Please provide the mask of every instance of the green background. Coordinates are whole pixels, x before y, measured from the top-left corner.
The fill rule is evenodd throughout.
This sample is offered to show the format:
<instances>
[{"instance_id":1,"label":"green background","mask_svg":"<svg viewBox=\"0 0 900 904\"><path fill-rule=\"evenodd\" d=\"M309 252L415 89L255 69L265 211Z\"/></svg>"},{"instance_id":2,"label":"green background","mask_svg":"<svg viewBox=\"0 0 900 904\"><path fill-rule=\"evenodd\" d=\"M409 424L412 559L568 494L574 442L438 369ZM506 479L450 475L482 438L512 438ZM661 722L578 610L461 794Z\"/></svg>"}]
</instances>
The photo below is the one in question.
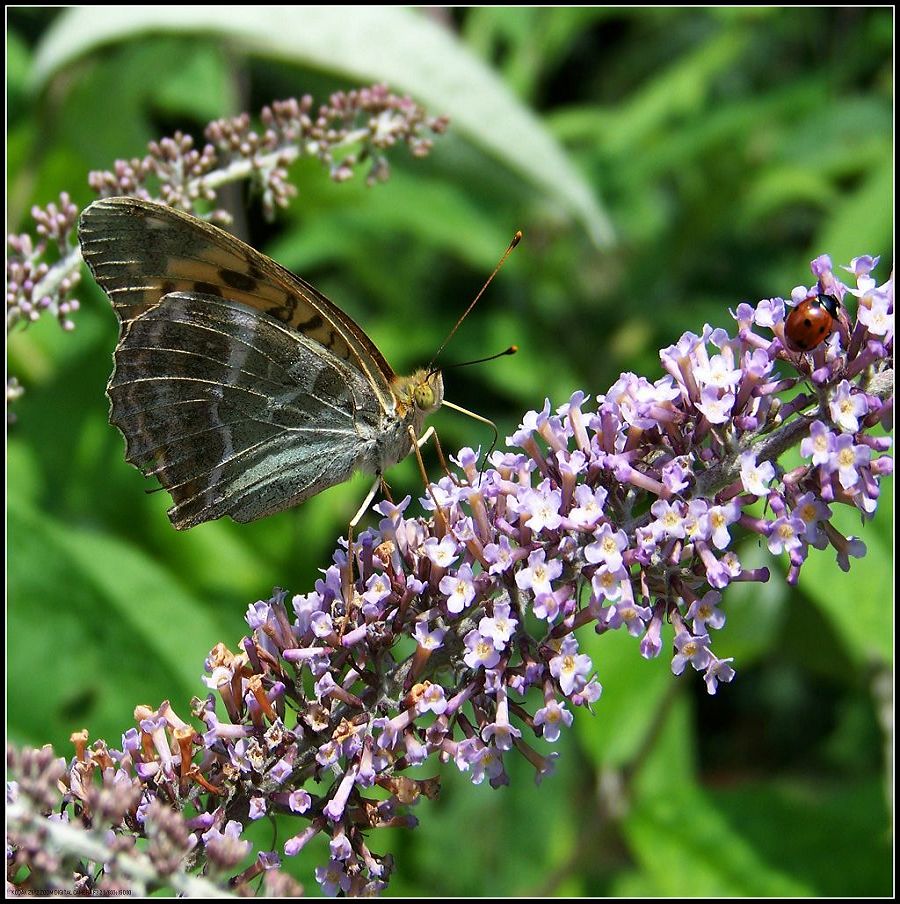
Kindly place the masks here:
<instances>
[{"instance_id":1,"label":"green background","mask_svg":"<svg viewBox=\"0 0 900 904\"><path fill-rule=\"evenodd\" d=\"M518 227L526 237L446 352L446 361L481 357L516 342L519 355L447 374L447 397L496 420L505 437L527 409L566 402L574 389L602 394L623 370L660 377L657 349L708 323L734 330L728 309L812 282L807 262L826 251L837 266L862 253L882 254L881 281L892 268L892 9L656 9L281 10L124 8L8 11L8 230L29 229L29 209L68 191L80 206L91 200L86 173L145 153L146 142L181 129L199 138L206 121L309 92L323 102L330 91L385 80L453 121L425 161L393 153L391 181L368 190L362 176L337 186L315 162L301 161L290 171L300 195L268 226L249 202L244 237L319 287L364 327L399 373L427 363ZM416 808L417 831L372 833L371 846L398 858L389 894L716 896L775 895L883 895L891 893L892 545L891 481L885 481L877 517L863 528L852 511L842 512L835 523L865 540L870 554L843 575L830 552L812 554L795 589L783 584L785 562L750 540L739 549L742 559L774 570L769 585L738 585L726 593L727 626L713 641L718 656L735 656L738 676L710 699L696 675L672 678L667 655L645 662L630 636L584 637L605 689L594 716L582 711L558 745L558 770L538 788L526 764L508 756L512 786L494 792L445 767L443 796ZM204 655L220 639L234 649L245 630L243 611L275 585L308 592L368 486L362 477L281 515L248 526L217 521L181 535L169 527L165 493L146 495L140 474L124 462L122 437L108 424L105 392L117 327L107 301L85 276L75 333L65 335L50 318L10 337L9 367L27 389L8 435L8 731L18 743L52 743L68 757L68 734L84 726L116 747L136 705L170 699L183 716L200 683ZM490 443L488 431L450 411L433 418L446 449ZM323 844L287 864L315 895L310 866L326 858ZM389 473L395 496L421 493L410 461Z\"/></svg>"}]
</instances>

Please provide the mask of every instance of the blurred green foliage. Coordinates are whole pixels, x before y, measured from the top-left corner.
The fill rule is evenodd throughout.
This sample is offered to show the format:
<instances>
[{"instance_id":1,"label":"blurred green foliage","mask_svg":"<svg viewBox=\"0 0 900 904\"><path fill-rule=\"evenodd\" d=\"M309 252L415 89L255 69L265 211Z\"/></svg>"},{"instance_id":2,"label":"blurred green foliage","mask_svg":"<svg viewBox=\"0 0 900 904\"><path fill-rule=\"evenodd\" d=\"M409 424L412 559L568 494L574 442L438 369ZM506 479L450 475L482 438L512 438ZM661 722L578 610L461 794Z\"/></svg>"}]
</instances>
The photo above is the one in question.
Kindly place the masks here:
<instances>
[{"instance_id":1,"label":"blurred green foliage","mask_svg":"<svg viewBox=\"0 0 900 904\"><path fill-rule=\"evenodd\" d=\"M90 201L86 173L144 153L146 142L181 129L199 137L206 121L308 91L321 100L332 90L384 78L458 123L424 162L393 156L393 178L383 187L331 183L317 164L300 161L291 173L300 195L274 226L263 224L251 203L245 229L248 239L314 283L362 324L400 373L428 360L518 227L527 237L448 349L446 360L474 359L516 342L519 356L448 374L448 397L497 421L503 436L546 397L561 405L575 388L602 394L623 369L659 377L658 349L706 323L732 328L728 309L811 282L808 261L826 251L838 265L861 253L880 254L882 280L892 268L892 11L887 8L704 9L506 8L383 10L383 30L360 34L354 22L310 21L294 51L263 15L252 26L223 6L220 25L187 26L157 7L155 24L126 18L111 26L101 8L8 10L8 227L28 229L28 209L68 191L79 205ZM628 637L584 638L605 689L594 719L582 712L559 744L558 772L536 789L524 763L509 762L513 786L495 792L445 768L442 798L419 806L420 829L373 836L372 845L398 856L391 894L713 896L891 894L890 775L885 726L890 719L892 521L890 480L877 515L865 528L848 512L846 530L863 535L870 553L845 576L828 553L812 555L795 590L783 584L784 563L750 543L741 557L774 568L770 585L731 587L717 653L737 656L738 677L711 699L692 676L672 679L666 655L646 663ZM362 479L329 491L301 508L251 525L219 522L178 535L166 521L166 494L145 495L145 482L123 459L122 439L107 423L106 385L116 326L105 299L85 277L75 333L64 336L50 318L10 337L10 369L27 388L8 438L9 732L13 740L69 751L67 735L85 725L115 746L136 704L171 699L181 714L200 685L203 656L219 640L236 647L246 606L278 585L306 592L366 490ZM450 412L435 418L445 449L489 443L485 430ZM408 461L389 474L395 496L421 492ZM308 869L325 855L317 848L302 857L297 873L315 893Z\"/></svg>"}]
</instances>

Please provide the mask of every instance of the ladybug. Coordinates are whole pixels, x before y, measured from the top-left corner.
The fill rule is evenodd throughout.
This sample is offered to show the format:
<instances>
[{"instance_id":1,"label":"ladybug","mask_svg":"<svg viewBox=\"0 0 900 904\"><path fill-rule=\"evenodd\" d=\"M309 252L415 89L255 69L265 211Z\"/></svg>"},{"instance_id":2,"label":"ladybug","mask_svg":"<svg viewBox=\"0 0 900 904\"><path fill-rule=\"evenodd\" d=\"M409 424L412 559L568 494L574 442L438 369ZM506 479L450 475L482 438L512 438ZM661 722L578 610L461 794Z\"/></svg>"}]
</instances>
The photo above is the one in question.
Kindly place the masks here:
<instances>
[{"instance_id":1,"label":"ladybug","mask_svg":"<svg viewBox=\"0 0 900 904\"><path fill-rule=\"evenodd\" d=\"M818 346L833 330L838 317L839 303L834 296L819 292L816 296L809 296L793 309L787 317L784 331L788 346L797 351L807 352Z\"/></svg>"}]
</instances>

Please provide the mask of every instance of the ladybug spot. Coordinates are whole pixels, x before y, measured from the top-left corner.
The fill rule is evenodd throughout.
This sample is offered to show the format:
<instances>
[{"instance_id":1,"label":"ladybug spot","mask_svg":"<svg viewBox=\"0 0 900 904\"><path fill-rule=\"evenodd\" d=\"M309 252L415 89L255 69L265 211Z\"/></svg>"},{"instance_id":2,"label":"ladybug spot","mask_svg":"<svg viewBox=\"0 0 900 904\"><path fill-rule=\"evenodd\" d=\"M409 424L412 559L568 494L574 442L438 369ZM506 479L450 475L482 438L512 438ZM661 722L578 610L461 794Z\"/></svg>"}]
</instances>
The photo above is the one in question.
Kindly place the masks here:
<instances>
[{"instance_id":1,"label":"ladybug spot","mask_svg":"<svg viewBox=\"0 0 900 904\"><path fill-rule=\"evenodd\" d=\"M809 318L805 318L804 320L804 324L807 328L811 328L812 326L812 322Z\"/></svg>"}]
</instances>

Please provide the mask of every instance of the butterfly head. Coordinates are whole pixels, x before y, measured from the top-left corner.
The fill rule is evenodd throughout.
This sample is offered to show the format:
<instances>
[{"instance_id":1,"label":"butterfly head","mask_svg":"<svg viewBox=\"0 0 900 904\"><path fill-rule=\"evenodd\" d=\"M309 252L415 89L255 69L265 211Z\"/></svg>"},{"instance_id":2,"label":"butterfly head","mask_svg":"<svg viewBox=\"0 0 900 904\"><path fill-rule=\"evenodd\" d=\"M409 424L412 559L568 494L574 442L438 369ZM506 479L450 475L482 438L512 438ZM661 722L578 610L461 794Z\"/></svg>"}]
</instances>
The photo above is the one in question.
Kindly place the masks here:
<instances>
[{"instance_id":1,"label":"butterfly head","mask_svg":"<svg viewBox=\"0 0 900 904\"><path fill-rule=\"evenodd\" d=\"M444 390L442 373L437 371L421 369L409 377L396 379L395 390L402 416L414 411L414 418L420 423L425 417L438 409L443 402Z\"/></svg>"}]
</instances>

